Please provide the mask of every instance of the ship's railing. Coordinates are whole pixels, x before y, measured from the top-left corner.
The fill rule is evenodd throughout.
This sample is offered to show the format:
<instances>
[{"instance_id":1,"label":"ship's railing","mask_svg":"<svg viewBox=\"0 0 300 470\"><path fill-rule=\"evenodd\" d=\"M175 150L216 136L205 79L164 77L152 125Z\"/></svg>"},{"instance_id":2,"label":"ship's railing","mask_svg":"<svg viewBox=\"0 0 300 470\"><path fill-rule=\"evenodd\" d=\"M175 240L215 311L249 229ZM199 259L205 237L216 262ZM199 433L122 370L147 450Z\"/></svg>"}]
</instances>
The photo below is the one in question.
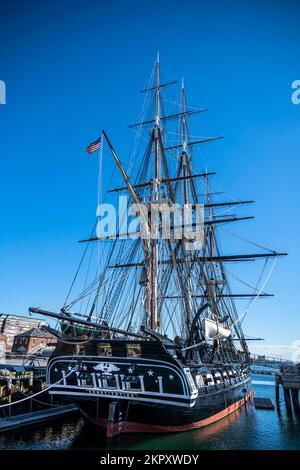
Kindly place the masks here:
<instances>
[{"instance_id":1,"label":"ship's railing","mask_svg":"<svg viewBox=\"0 0 300 470\"><path fill-rule=\"evenodd\" d=\"M280 371L281 373L286 374L292 374L298 376L300 376L300 363L298 364L285 366L281 366Z\"/></svg>"}]
</instances>

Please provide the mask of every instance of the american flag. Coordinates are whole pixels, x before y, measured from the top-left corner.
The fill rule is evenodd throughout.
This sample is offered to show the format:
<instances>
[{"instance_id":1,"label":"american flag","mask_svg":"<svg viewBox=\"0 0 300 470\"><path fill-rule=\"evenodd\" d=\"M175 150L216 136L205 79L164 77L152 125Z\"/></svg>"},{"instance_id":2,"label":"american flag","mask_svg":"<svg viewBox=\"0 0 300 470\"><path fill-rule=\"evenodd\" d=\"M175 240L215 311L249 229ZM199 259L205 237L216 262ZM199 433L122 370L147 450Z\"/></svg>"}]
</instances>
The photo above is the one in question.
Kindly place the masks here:
<instances>
[{"instance_id":1,"label":"american flag","mask_svg":"<svg viewBox=\"0 0 300 470\"><path fill-rule=\"evenodd\" d=\"M87 152L90 154L91 154L99 149L101 145L101 138L100 136L97 140L89 144L87 148Z\"/></svg>"}]
</instances>

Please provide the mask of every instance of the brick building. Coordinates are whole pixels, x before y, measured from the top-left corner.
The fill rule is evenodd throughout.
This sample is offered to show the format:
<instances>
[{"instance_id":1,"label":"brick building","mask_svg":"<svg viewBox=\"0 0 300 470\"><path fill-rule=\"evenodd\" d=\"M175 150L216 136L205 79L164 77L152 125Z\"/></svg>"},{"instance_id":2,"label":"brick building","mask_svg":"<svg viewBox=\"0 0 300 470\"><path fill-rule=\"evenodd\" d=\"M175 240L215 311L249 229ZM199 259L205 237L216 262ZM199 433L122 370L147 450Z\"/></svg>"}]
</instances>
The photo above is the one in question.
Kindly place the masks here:
<instances>
[{"instance_id":1,"label":"brick building","mask_svg":"<svg viewBox=\"0 0 300 470\"><path fill-rule=\"evenodd\" d=\"M6 347L7 337L0 333L0 361L3 358L5 358Z\"/></svg>"},{"instance_id":2,"label":"brick building","mask_svg":"<svg viewBox=\"0 0 300 470\"><path fill-rule=\"evenodd\" d=\"M46 331L40 328L33 328L15 336L12 348L12 352L19 353L28 353L39 352L45 348L49 347L57 342L57 338Z\"/></svg>"},{"instance_id":3,"label":"brick building","mask_svg":"<svg viewBox=\"0 0 300 470\"><path fill-rule=\"evenodd\" d=\"M5 335L7 339L6 344L6 351L9 352L12 350L14 339L15 336L30 329L35 328L42 327L40 326L47 324L44 320L28 317L8 314L0 313L0 334Z\"/></svg>"}]
</instances>

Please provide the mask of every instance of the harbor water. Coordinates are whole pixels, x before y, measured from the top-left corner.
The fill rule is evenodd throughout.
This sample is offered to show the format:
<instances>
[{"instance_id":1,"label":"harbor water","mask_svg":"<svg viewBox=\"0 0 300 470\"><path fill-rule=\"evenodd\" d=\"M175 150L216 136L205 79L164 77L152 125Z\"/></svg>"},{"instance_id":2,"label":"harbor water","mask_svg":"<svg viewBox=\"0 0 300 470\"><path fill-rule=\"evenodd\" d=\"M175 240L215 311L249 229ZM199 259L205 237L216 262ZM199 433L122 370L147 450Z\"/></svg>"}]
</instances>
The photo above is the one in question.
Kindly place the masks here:
<instances>
[{"instance_id":1,"label":"harbor water","mask_svg":"<svg viewBox=\"0 0 300 470\"><path fill-rule=\"evenodd\" d=\"M280 409L276 411L255 409L253 401L249 402L246 406L218 422L204 428L192 431L163 435L159 434L153 435L122 435L109 440L104 439L94 426L88 422L80 415L70 418L60 419L53 422L40 425L36 428L24 429L0 435L0 449L41 450L83 449L106 450L211 450L219 449L224 450L256 449L269 450L291 450L300 449L300 417L294 414L289 415L286 411L282 394ZM274 376L260 375L255 374L252 378L256 397L270 398L275 405L275 393Z\"/></svg>"}]
</instances>

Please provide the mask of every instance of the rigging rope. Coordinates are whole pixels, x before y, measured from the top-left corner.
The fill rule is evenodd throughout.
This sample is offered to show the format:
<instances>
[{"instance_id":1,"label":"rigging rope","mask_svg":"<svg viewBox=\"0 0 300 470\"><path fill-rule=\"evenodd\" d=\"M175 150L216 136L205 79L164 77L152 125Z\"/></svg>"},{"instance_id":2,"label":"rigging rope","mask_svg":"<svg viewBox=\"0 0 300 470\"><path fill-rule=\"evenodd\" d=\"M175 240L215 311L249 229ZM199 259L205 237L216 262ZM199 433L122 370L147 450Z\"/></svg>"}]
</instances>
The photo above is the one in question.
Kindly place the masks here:
<instances>
[{"instance_id":1,"label":"rigging rope","mask_svg":"<svg viewBox=\"0 0 300 470\"><path fill-rule=\"evenodd\" d=\"M261 245L246 238L236 234L233 232L227 229L223 228L223 230L230 234L233 237L238 238L244 241L245 241L250 244L259 248L261 248L271 253L275 253L277 252Z\"/></svg>"},{"instance_id":2,"label":"rigging rope","mask_svg":"<svg viewBox=\"0 0 300 470\"><path fill-rule=\"evenodd\" d=\"M87 250L89 246L89 242L86 246L86 247L83 254L76 272L74 278L72 282L69 290L65 301L63 307L64 308L66 307L67 303L68 300L74 285L76 280L82 264L86 254ZM96 222L90 235L90 237L91 237L95 229L97 222Z\"/></svg>"},{"instance_id":3,"label":"rigging rope","mask_svg":"<svg viewBox=\"0 0 300 470\"><path fill-rule=\"evenodd\" d=\"M246 315L249 311L250 309L256 301L260 294L263 290L269 279L273 271L278 260L277 256L274 260L273 264L261 288L250 304L245 310L242 315L238 318L239 323L240 327L241 325L244 320Z\"/></svg>"}]
</instances>

